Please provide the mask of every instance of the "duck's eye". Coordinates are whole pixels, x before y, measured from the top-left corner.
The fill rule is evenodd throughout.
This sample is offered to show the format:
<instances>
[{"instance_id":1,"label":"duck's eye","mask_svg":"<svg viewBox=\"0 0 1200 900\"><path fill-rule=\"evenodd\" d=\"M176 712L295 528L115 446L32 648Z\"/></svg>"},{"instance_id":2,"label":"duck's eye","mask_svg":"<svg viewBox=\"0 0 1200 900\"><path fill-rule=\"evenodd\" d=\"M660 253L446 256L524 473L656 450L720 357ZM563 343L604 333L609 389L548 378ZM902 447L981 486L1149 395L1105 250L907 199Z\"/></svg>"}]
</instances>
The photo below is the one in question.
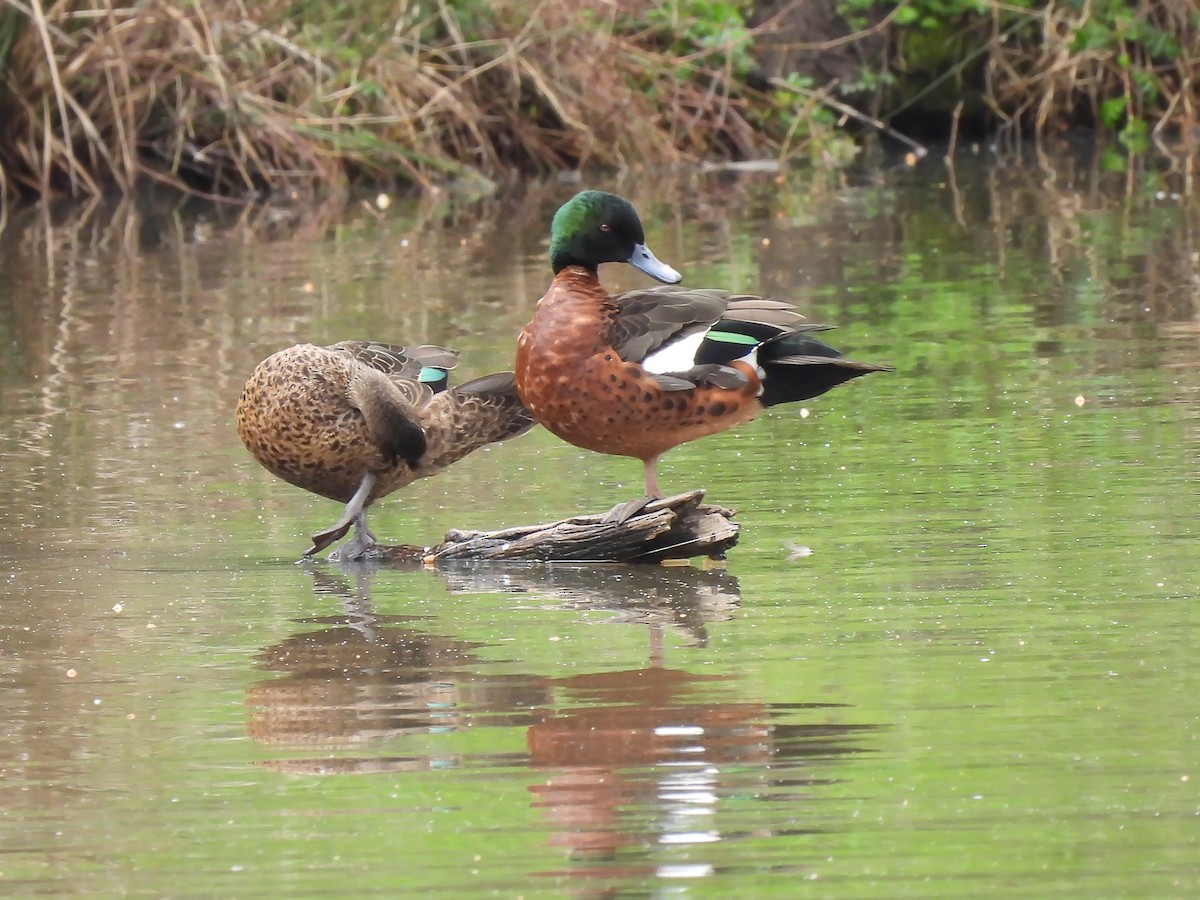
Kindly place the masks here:
<instances>
[{"instance_id":1,"label":"duck's eye","mask_svg":"<svg viewBox=\"0 0 1200 900\"><path fill-rule=\"evenodd\" d=\"M610 226L606 223L599 225L599 230L603 232L608 232L611 230Z\"/></svg>"}]
</instances>

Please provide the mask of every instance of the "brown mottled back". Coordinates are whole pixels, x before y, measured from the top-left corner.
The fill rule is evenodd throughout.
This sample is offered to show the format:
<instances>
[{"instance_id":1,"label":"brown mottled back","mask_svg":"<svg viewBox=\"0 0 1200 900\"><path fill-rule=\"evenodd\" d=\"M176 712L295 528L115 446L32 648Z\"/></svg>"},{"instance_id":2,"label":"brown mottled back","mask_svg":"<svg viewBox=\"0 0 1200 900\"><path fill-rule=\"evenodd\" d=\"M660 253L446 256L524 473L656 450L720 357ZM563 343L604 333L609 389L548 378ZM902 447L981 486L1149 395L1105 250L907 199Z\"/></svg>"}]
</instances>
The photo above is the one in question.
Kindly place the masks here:
<instances>
[{"instance_id":1,"label":"brown mottled back","mask_svg":"<svg viewBox=\"0 0 1200 900\"><path fill-rule=\"evenodd\" d=\"M433 475L481 446L523 433L533 422L517 396L511 373L500 373L438 394L418 379L423 366L449 368L457 355L440 347L399 348L384 344L348 342L324 348L304 343L276 353L259 364L246 383L237 407L236 424L240 438L255 458L272 473L294 485L334 500L347 503L368 471L377 476L368 504L422 477Z\"/></svg>"}]
</instances>

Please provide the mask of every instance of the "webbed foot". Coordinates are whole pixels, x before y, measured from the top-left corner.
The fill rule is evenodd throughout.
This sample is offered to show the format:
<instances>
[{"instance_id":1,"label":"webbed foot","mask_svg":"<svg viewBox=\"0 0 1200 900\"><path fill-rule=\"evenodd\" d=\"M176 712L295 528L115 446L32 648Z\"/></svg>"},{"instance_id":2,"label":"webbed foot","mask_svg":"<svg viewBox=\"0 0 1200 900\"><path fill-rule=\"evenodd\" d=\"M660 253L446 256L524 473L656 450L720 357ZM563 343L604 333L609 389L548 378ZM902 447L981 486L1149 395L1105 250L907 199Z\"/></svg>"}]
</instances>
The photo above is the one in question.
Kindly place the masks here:
<instances>
[{"instance_id":1,"label":"webbed foot","mask_svg":"<svg viewBox=\"0 0 1200 900\"><path fill-rule=\"evenodd\" d=\"M304 557L308 558L313 556L340 539L346 535L355 523L353 519L348 520L343 519L327 530L311 535L312 546L303 553Z\"/></svg>"},{"instance_id":2,"label":"webbed foot","mask_svg":"<svg viewBox=\"0 0 1200 900\"><path fill-rule=\"evenodd\" d=\"M650 497L641 497L617 504L604 514L601 520L601 524L622 524L642 511L648 505L658 498Z\"/></svg>"},{"instance_id":3,"label":"webbed foot","mask_svg":"<svg viewBox=\"0 0 1200 900\"><path fill-rule=\"evenodd\" d=\"M330 553L329 558L332 561L344 562L360 560L369 556L377 544L376 536L366 527L365 513L354 534L348 542Z\"/></svg>"}]
</instances>

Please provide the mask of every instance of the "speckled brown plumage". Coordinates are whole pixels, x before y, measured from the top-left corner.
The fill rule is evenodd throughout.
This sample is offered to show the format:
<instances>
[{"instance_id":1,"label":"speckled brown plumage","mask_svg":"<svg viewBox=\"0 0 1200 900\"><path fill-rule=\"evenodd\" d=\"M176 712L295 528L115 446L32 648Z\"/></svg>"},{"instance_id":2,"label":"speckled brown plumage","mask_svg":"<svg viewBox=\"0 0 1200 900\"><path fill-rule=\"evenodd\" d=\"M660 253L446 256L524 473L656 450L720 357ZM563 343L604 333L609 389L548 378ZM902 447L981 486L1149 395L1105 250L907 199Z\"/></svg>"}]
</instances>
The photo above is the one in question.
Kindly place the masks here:
<instances>
[{"instance_id":1,"label":"speckled brown plumage","mask_svg":"<svg viewBox=\"0 0 1200 900\"><path fill-rule=\"evenodd\" d=\"M448 390L437 391L420 381L420 372L453 367L458 354L440 347L422 346L409 349L372 342L346 342L326 347L302 344L277 352L259 364L244 387L236 412L236 429L246 447L267 470L294 485L339 502L350 503L368 475L372 480L360 509L420 478L432 476L483 445L525 433L533 422L517 396L511 373L497 373ZM312 553L342 536L350 526L343 523L315 537ZM361 529L370 537L362 517Z\"/></svg>"},{"instance_id":2,"label":"speckled brown plumage","mask_svg":"<svg viewBox=\"0 0 1200 900\"><path fill-rule=\"evenodd\" d=\"M686 391L667 390L635 360L624 361L613 346L620 309L591 271L573 265L562 270L554 279L518 341L516 361L517 386L523 401L536 419L556 435L577 446L603 453L628 456L647 461L682 443L725 430L753 418L762 408L758 398L762 386L752 367L738 361L732 364L745 378L735 390L704 383Z\"/></svg>"},{"instance_id":3,"label":"speckled brown plumage","mask_svg":"<svg viewBox=\"0 0 1200 900\"><path fill-rule=\"evenodd\" d=\"M569 266L559 271L518 341L515 370L519 394L536 420L564 440L589 450L637 458L643 461L647 496L660 496L656 468L658 457L674 446L748 422L769 405L811 398L859 375L891 368L850 360L810 335L828 327L806 322L790 304L753 295L733 295L726 291L663 286L609 296L594 273L584 267ZM733 341L710 340L705 352L718 354L719 361L690 359L677 371L651 373L641 363L654 352L690 339L698 343L719 331ZM735 357L759 340L756 364Z\"/></svg>"},{"instance_id":4,"label":"speckled brown plumage","mask_svg":"<svg viewBox=\"0 0 1200 900\"><path fill-rule=\"evenodd\" d=\"M811 398L862 374L891 368L852 361L810 335L827 327L807 322L790 304L753 295L735 295L723 290L676 287L682 274L656 258L646 245L642 223L629 200L605 192L585 189L557 210L551 225L550 261L555 277L518 341L515 370L518 393L537 421L568 442L594 451L642 459L647 496L658 498L657 457L676 445L744 423L771 405ZM598 281L598 267L605 262L627 262L665 285L611 297ZM615 519L633 508L624 503L610 513Z\"/></svg>"}]
</instances>

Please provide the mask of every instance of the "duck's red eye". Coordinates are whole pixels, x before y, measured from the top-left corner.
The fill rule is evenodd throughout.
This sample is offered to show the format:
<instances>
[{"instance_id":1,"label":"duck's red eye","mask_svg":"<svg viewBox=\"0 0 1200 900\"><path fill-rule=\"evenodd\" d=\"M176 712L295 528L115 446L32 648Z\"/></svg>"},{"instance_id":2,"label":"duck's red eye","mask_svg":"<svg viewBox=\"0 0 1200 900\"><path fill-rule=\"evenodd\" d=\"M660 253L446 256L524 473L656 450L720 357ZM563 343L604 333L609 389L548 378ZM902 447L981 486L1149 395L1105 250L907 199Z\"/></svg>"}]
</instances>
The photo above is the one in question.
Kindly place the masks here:
<instances>
[{"instance_id":1,"label":"duck's red eye","mask_svg":"<svg viewBox=\"0 0 1200 900\"><path fill-rule=\"evenodd\" d=\"M602 232L610 232L610 227L607 223L599 225L599 227Z\"/></svg>"}]
</instances>

